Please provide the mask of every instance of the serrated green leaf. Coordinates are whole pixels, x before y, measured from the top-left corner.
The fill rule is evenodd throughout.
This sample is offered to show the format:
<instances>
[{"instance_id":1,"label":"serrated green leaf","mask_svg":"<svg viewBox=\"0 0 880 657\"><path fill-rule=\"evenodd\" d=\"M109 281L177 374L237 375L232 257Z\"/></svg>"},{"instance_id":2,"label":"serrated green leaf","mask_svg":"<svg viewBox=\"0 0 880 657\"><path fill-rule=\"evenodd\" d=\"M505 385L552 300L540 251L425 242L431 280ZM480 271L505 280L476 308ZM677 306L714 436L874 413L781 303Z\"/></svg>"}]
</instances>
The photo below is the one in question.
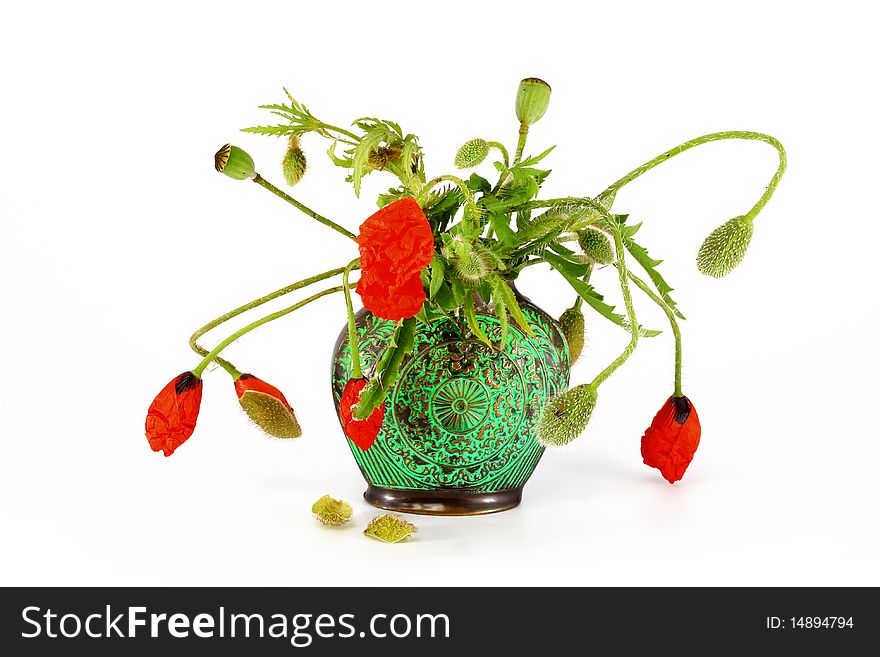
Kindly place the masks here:
<instances>
[{"instance_id":1,"label":"serrated green leaf","mask_svg":"<svg viewBox=\"0 0 880 657\"><path fill-rule=\"evenodd\" d=\"M481 192L485 194L491 192L491 185L489 181L473 172L467 181L467 185L470 190L474 192Z\"/></svg>"},{"instance_id":2,"label":"serrated green leaf","mask_svg":"<svg viewBox=\"0 0 880 657\"><path fill-rule=\"evenodd\" d=\"M370 152L376 150L388 134L383 130L375 130L375 131L365 134L358 145L354 148L354 152L352 160L352 182L354 187L355 195L359 197L361 186L361 181L364 175L369 172L368 164Z\"/></svg>"},{"instance_id":3,"label":"serrated green leaf","mask_svg":"<svg viewBox=\"0 0 880 657\"><path fill-rule=\"evenodd\" d=\"M289 125L276 125L272 126L256 126L242 129L241 132L260 134L279 137L294 134L296 131L296 127Z\"/></svg>"},{"instance_id":4,"label":"serrated green leaf","mask_svg":"<svg viewBox=\"0 0 880 657\"><path fill-rule=\"evenodd\" d=\"M430 267L429 297L433 299L437 294L444 280L445 272L445 261L441 256L435 253L431 262Z\"/></svg>"},{"instance_id":5,"label":"serrated green leaf","mask_svg":"<svg viewBox=\"0 0 880 657\"><path fill-rule=\"evenodd\" d=\"M517 235L510 227L509 223L510 219L506 214L489 213L489 221L500 241L507 246L515 246L519 243L519 239Z\"/></svg>"},{"instance_id":6,"label":"serrated green leaf","mask_svg":"<svg viewBox=\"0 0 880 657\"><path fill-rule=\"evenodd\" d=\"M473 335L490 347L494 346L479 325L478 319L475 310L473 295L469 293L466 296L462 307L464 316L468 326Z\"/></svg>"},{"instance_id":7,"label":"serrated green leaf","mask_svg":"<svg viewBox=\"0 0 880 657\"><path fill-rule=\"evenodd\" d=\"M614 307L604 302L603 296L595 291L591 285L578 278L570 276L559 266L560 256L546 251L544 258L550 265L560 273L582 299L602 316L625 329L629 330L627 319L621 314L614 312ZM645 337L652 337L659 335L662 331L649 329L639 326L639 334Z\"/></svg>"},{"instance_id":8,"label":"serrated green leaf","mask_svg":"<svg viewBox=\"0 0 880 657\"><path fill-rule=\"evenodd\" d=\"M571 257L564 255L545 252L544 257L555 268L573 278L579 278L585 275L589 268L589 264L575 260ZM559 244L554 242L550 244L550 248Z\"/></svg>"},{"instance_id":9,"label":"serrated green leaf","mask_svg":"<svg viewBox=\"0 0 880 657\"><path fill-rule=\"evenodd\" d=\"M655 268L664 261L653 259L646 249L631 239L642 223L629 227L632 230L626 231L626 235L622 234L622 239L626 249L646 272L663 300L680 319L685 320L684 316L677 308L676 303L669 294L674 290Z\"/></svg>"},{"instance_id":10,"label":"serrated green leaf","mask_svg":"<svg viewBox=\"0 0 880 657\"><path fill-rule=\"evenodd\" d=\"M396 381L403 358L413 349L416 325L417 321L414 317L402 319L392 335L391 341L377 364L374 376L364 388L361 393L359 401L353 413L356 418L365 420L384 401L388 391L392 388Z\"/></svg>"},{"instance_id":11,"label":"serrated green leaf","mask_svg":"<svg viewBox=\"0 0 880 657\"><path fill-rule=\"evenodd\" d=\"M503 351L507 342L508 328L508 323L509 325L507 307L502 296L495 291L492 298L493 302L495 315L499 321L499 325L501 330L501 338L500 347Z\"/></svg>"},{"instance_id":12,"label":"serrated green leaf","mask_svg":"<svg viewBox=\"0 0 880 657\"><path fill-rule=\"evenodd\" d=\"M497 275L494 280L494 287L495 291L504 302L511 316L523 332L532 337L535 337L534 332L520 307L514 291L509 287L505 281Z\"/></svg>"},{"instance_id":13,"label":"serrated green leaf","mask_svg":"<svg viewBox=\"0 0 880 657\"><path fill-rule=\"evenodd\" d=\"M543 152L538 155L529 157L519 163L518 167L527 167L536 164L542 160L554 150L557 147L554 145L547 149Z\"/></svg>"},{"instance_id":14,"label":"serrated green leaf","mask_svg":"<svg viewBox=\"0 0 880 657\"><path fill-rule=\"evenodd\" d=\"M346 168L351 168L352 164L352 159L349 157L340 157L336 155L335 150L338 142L334 141L330 146L327 152L328 156L335 165L340 166Z\"/></svg>"}]
</instances>

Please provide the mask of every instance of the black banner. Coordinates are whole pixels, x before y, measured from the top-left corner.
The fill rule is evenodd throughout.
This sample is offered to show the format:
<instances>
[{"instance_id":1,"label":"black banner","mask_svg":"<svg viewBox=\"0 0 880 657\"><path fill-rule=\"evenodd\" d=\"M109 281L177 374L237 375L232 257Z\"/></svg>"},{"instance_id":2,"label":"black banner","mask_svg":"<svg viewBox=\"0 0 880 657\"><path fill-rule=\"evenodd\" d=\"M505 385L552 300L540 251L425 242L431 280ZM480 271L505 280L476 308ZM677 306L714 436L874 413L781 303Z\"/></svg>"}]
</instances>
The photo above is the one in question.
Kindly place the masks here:
<instances>
[{"instance_id":1,"label":"black banner","mask_svg":"<svg viewBox=\"0 0 880 657\"><path fill-rule=\"evenodd\" d=\"M6 655L61 655L73 648L94 656L126 654L127 648L144 646L162 650L162 656L192 655L194 649L209 655L244 654L275 655L294 654L335 655L350 650L360 655L391 654L398 649L416 655L524 654L562 647L585 654L593 650L629 651L638 649L680 655L706 655L722 649L798 650L802 654L852 654L879 641L877 589L806 588L778 589L736 588L645 589L449 588L202 588L198 589L118 588L2 589L0 646Z\"/></svg>"}]
</instances>

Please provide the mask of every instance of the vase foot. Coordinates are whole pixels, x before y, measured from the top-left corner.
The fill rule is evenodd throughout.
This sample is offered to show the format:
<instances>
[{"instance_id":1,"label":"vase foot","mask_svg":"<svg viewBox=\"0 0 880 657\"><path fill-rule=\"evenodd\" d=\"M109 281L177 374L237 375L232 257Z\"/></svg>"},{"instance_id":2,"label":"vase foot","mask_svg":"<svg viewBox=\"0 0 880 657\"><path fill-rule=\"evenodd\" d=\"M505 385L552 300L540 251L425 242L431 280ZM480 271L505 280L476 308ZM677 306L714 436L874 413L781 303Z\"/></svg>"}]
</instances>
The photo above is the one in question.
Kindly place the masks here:
<instances>
[{"instance_id":1,"label":"vase foot","mask_svg":"<svg viewBox=\"0 0 880 657\"><path fill-rule=\"evenodd\" d=\"M511 509L520 504L522 497L522 487L490 493L473 493L457 490L420 490L390 489L369 485L364 494L366 501L377 507L388 510L422 515L455 516L478 515L500 512Z\"/></svg>"}]
</instances>

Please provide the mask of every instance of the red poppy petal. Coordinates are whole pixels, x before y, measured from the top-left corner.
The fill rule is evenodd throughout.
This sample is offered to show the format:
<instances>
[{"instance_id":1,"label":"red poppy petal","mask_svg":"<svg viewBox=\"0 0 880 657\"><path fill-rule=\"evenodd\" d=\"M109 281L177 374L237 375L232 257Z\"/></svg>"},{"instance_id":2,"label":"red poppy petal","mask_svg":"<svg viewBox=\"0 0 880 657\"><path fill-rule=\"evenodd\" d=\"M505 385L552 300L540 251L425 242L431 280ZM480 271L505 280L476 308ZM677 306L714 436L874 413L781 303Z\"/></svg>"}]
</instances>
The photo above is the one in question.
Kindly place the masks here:
<instances>
[{"instance_id":1,"label":"red poppy petal","mask_svg":"<svg viewBox=\"0 0 880 657\"><path fill-rule=\"evenodd\" d=\"M379 317L386 319L398 319L414 316L422 306L425 296L419 278L420 273L434 258L434 241L429 222L415 199L407 197L384 207L362 223L358 238L361 266L361 277L357 288L365 307Z\"/></svg>"},{"instance_id":2,"label":"red poppy petal","mask_svg":"<svg viewBox=\"0 0 880 657\"><path fill-rule=\"evenodd\" d=\"M254 392L266 394L279 400L290 410L291 407L282 392L272 385L251 374L242 374L235 382L235 389L239 399L247 392Z\"/></svg>"},{"instance_id":3,"label":"red poppy petal","mask_svg":"<svg viewBox=\"0 0 880 657\"><path fill-rule=\"evenodd\" d=\"M340 400L340 415L344 432L349 439L362 450L367 450L372 446L381 430L385 412L384 404L377 407L369 417L363 420L353 418L353 410L359 400L361 392L367 383L366 379L359 379L352 379L347 383Z\"/></svg>"},{"instance_id":4,"label":"red poppy petal","mask_svg":"<svg viewBox=\"0 0 880 657\"><path fill-rule=\"evenodd\" d=\"M645 465L657 468L669 483L674 483L682 478L690 463L699 445L701 430L698 416L692 403L685 397L671 397L660 410L643 436L641 443L641 451Z\"/></svg>"},{"instance_id":5,"label":"red poppy petal","mask_svg":"<svg viewBox=\"0 0 880 657\"><path fill-rule=\"evenodd\" d=\"M170 455L193 434L196 425L202 394L202 380L190 372L184 372L167 384L159 393L149 407L145 423L145 434L153 451L162 451L166 457Z\"/></svg>"}]
</instances>

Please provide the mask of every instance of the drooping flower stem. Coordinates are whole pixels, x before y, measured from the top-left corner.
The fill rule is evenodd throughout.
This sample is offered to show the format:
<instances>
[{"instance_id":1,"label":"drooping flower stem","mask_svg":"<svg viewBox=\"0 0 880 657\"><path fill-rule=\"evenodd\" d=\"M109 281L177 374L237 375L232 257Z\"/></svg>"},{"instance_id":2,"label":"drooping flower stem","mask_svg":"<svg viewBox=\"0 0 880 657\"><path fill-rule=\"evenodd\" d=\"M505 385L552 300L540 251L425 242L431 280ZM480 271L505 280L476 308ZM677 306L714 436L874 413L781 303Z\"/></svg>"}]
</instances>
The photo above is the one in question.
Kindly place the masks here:
<instances>
[{"instance_id":1,"label":"drooping flower stem","mask_svg":"<svg viewBox=\"0 0 880 657\"><path fill-rule=\"evenodd\" d=\"M707 134L685 142L641 165L608 187L595 198L599 201L608 197L643 174L675 156L697 146L716 141L735 139L760 141L768 144L777 150L779 158L778 167L764 193L758 201L745 216L750 221L754 219L771 198L786 168L787 162L786 152L780 142L771 136L761 133L746 131L726 131Z\"/></svg>"},{"instance_id":2,"label":"drooping flower stem","mask_svg":"<svg viewBox=\"0 0 880 657\"><path fill-rule=\"evenodd\" d=\"M191 335L189 342L190 348L201 356L207 356L209 351L197 343L199 338L216 327L241 314L277 298L302 288L344 272L346 268L336 268L283 287L271 293L254 300L226 313L206 324ZM242 374L228 361L218 356L214 360L222 367L235 379L239 378Z\"/></svg>"},{"instance_id":3,"label":"drooping flower stem","mask_svg":"<svg viewBox=\"0 0 880 657\"><path fill-rule=\"evenodd\" d=\"M618 275L622 294L627 312L627 319L631 333L630 341L622 353L607 367L599 373L590 385L595 390L630 357L638 344L640 328L637 321L628 283L628 272L625 261L625 251L619 228L615 226L612 230L617 258Z\"/></svg>"},{"instance_id":4,"label":"drooping flower stem","mask_svg":"<svg viewBox=\"0 0 880 657\"><path fill-rule=\"evenodd\" d=\"M351 357L352 373L351 379L359 379L363 377L359 352L359 343L355 318L351 296L349 281L349 277L351 270L360 266L360 259L354 259L345 268L343 274L343 289L346 305L348 321L348 335L349 349Z\"/></svg>"},{"instance_id":5,"label":"drooping flower stem","mask_svg":"<svg viewBox=\"0 0 880 657\"><path fill-rule=\"evenodd\" d=\"M678 323L673 311L646 283L631 272L628 272L629 279L663 310L669 320L675 343L674 397L682 397L682 342L681 335Z\"/></svg>"},{"instance_id":6,"label":"drooping flower stem","mask_svg":"<svg viewBox=\"0 0 880 657\"><path fill-rule=\"evenodd\" d=\"M320 298L344 290L342 285L326 289L311 296L289 307L266 316L238 330L225 339L209 352L198 366L192 371L195 376L199 377L206 367L217 358L219 353L233 342L249 332L267 323L293 312L306 305Z\"/></svg>"},{"instance_id":7,"label":"drooping flower stem","mask_svg":"<svg viewBox=\"0 0 880 657\"><path fill-rule=\"evenodd\" d=\"M264 179L260 174L256 174L253 181L289 203L310 217L355 241L356 236L352 233L338 224L312 210Z\"/></svg>"},{"instance_id":8,"label":"drooping flower stem","mask_svg":"<svg viewBox=\"0 0 880 657\"><path fill-rule=\"evenodd\" d=\"M488 141L487 144L490 148L494 148L498 150L502 156L505 169L509 168L510 163L509 156L508 152L506 148L502 143L494 141Z\"/></svg>"}]
</instances>

